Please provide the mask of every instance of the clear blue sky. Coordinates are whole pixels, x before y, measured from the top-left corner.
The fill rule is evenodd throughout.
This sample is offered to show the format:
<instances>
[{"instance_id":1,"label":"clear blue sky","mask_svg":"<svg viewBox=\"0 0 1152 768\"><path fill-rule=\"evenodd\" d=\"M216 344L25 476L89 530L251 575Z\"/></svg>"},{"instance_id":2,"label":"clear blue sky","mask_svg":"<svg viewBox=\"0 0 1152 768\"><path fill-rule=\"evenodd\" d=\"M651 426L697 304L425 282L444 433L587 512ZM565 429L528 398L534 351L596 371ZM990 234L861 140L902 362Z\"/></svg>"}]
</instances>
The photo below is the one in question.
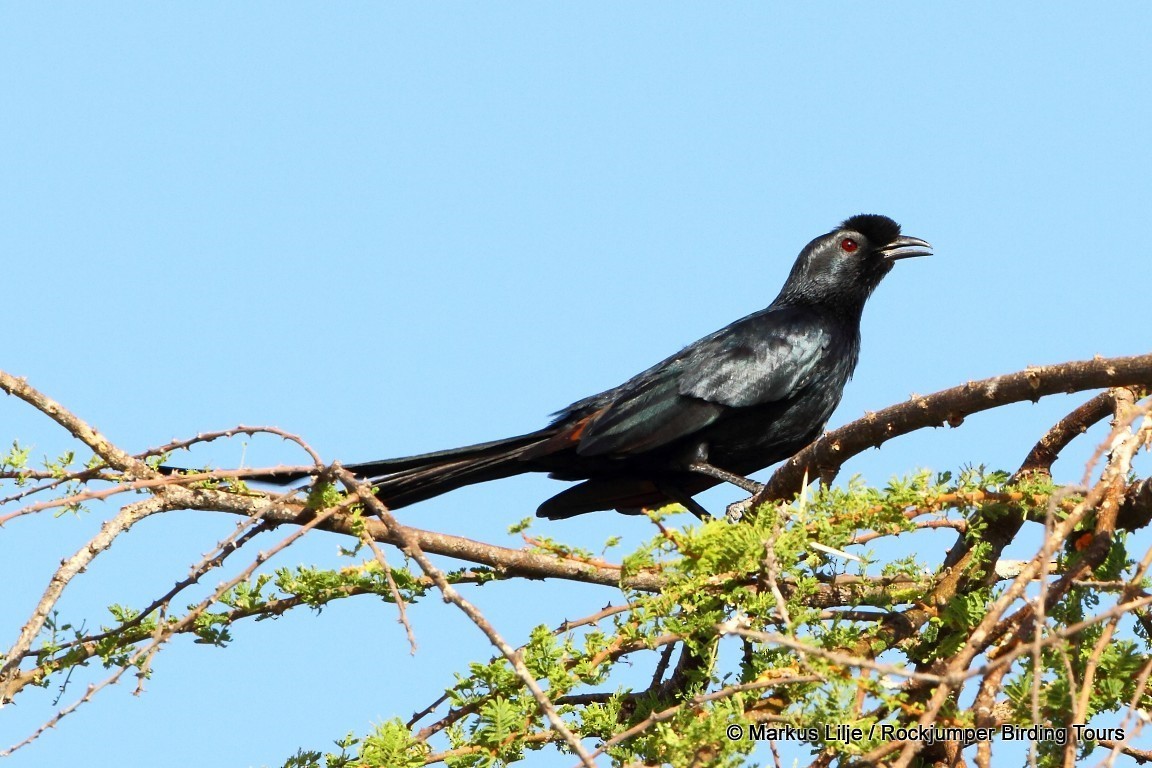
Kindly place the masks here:
<instances>
[{"instance_id":1,"label":"clear blue sky","mask_svg":"<svg viewBox=\"0 0 1152 768\"><path fill-rule=\"evenodd\" d=\"M327 459L362 460L442 448L532 430L569 401L616 384L690 341L771 301L801 245L855 212L884 212L936 246L936 257L901 263L866 308L863 356L833 426L907 397L1038 363L1149 351L1146 299L1152 182L1149 5L783 4L3 3L0 7L0 249L5 332L0 368L28 379L132 451L236 423L277 425L306 437ZM226 652L177 641L161 657L143 698L121 684L10 761L10 765L177 765L196 762L239 766L278 765L298 747L324 748L337 736L421 708L486 649L477 630L434 598L410 610L421 650L410 658L393 608L368 599L238 628ZM149 521L82 577L65 606L95 625L105 603L141 604L171 586L235 521L187 514ZM848 465L876 483L916 467L1016 466L1036 436L1081 398L1016 408L885 445ZM95 531L105 506L88 519L24 520L0 530L0 646L8 647L54 565ZM560 486L534 476L464 490L401 512L410 524L516 545L504 531ZM606 589L494 584L469 593L511 641L522 642L532 624L586 615L619 596ZM646 523L605 513L534 530L596 549L613 533L635 543L652 532ZM0 444L16 437L48 454L67 446L62 434L13 400L0 401ZM284 443L267 440L213 444L196 461L260 465L303 460ZM25 696L0 716L0 747L13 743L44 719L53 692ZM335 537L320 535L285 554L280 563L341 566ZM1073 457L1057 465L1064 479L1079 479L1082 468ZM703 499L719 507L737 495L721 489Z\"/></svg>"}]
</instances>

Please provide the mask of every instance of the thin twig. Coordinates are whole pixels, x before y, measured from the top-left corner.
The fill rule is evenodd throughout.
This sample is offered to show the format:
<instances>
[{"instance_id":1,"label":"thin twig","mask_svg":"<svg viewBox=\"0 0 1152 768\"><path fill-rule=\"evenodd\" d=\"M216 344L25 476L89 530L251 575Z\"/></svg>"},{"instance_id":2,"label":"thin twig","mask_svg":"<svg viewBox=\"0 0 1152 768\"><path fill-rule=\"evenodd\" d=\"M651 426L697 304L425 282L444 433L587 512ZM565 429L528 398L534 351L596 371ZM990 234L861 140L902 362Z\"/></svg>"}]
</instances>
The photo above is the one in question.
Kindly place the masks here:
<instances>
[{"instance_id":1,"label":"thin twig","mask_svg":"<svg viewBox=\"0 0 1152 768\"><path fill-rule=\"evenodd\" d=\"M420 548L415 538L391 515L386 506L377 499L371 486L340 467L336 473L342 483L374 513L397 538L403 551L418 563L425 574L432 578L446 601L455 605L481 630L508 661L517 675L532 694L545 717L586 768L595 768L595 764L577 737L559 715L515 648L508 644L477 608L459 594L443 574L428 558Z\"/></svg>"}]
</instances>

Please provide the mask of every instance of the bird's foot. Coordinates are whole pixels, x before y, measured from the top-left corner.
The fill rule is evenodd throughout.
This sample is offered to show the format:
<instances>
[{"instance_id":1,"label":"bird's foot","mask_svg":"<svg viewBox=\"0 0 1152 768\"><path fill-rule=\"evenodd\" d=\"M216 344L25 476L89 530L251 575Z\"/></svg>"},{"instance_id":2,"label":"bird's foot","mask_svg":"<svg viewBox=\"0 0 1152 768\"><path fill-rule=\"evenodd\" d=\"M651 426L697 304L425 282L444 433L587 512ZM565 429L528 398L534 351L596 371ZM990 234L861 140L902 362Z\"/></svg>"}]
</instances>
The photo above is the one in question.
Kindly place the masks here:
<instances>
[{"instance_id":1,"label":"bird's foot","mask_svg":"<svg viewBox=\"0 0 1152 768\"><path fill-rule=\"evenodd\" d=\"M753 507L753 496L746 499L729 504L726 509L726 519L733 524L741 522Z\"/></svg>"}]
</instances>

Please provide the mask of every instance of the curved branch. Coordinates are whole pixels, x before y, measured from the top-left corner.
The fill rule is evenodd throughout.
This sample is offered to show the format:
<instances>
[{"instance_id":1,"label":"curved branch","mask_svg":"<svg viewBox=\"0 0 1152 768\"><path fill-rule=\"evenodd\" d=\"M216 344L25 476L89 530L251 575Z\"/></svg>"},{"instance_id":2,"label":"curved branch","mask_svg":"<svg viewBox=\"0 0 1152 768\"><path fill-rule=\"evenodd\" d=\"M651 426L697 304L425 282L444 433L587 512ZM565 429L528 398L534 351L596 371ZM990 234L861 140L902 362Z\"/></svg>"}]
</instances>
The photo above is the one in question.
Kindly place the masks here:
<instances>
[{"instance_id":1,"label":"curved branch","mask_svg":"<svg viewBox=\"0 0 1152 768\"><path fill-rule=\"evenodd\" d=\"M1062 450L1078 436L1084 433L1087 429L1111 415L1116 404L1116 393L1113 389L1099 394L1072 411L1050 428L1031 450L1014 475L1015 480L1030 474L1051 475L1051 467Z\"/></svg>"},{"instance_id":2,"label":"curved branch","mask_svg":"<svg viewBox=\"0 0 1152 768\"><path fill-rule=\"evenodd\" d=\"M173 440L168 443L148 450L136 456L142 458L161 455L178 450L186 450L198 444L211 442L223 438L229 438L239 435L245 435L253 437L260 434L268 434L280 437L286 441L295 443L299 447L312 459L315 469L323 468L323 463L316 451L305 441L300 436L272 426L255 426L242 424L233 428L218 431L198 433L195 437L183 440Z\"/></svg>"},{"instance_id":3,"label":"curved branch","mask_svg":"<svg viewBox=\"0 0 1152 768\"><path fill-rule=\"evenodd\" d=\"M794 456L778 469L753 500L753 506L770 501L788 499L798 492L805 476L831 478L848 459L871 447L877 447L887 440L929 426L959 426L968 415L1007 404L1029 400L1034 402L1047 395L1118 386L1152 386L1152 354L1137 356L1076 361L1054 365L1030 367L1022 371L968 383L926 396L914 396L909 401L878 411L827 434Z\"/></svg>"}]
</instances>

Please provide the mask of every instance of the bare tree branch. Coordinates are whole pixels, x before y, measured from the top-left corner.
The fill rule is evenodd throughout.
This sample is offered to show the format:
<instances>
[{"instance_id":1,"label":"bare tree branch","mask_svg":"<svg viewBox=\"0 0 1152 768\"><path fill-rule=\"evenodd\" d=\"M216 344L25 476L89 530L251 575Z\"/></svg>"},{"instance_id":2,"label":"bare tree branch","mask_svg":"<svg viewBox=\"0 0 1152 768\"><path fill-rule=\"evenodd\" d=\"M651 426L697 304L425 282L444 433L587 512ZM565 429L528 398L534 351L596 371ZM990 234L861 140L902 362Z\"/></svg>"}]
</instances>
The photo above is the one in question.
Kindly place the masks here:
<instances>
[{"instance_id":1,"label":"bare tree branch","mask_svg":"<svg viewBox=\"0 0 1152 768\"><path fill-rule=\"evenodd\" d=\"M825 435L782 465L753 500L755 504L793 497L798 491L805 472L814 477L831 478L848 459L871 447L877 447L888 440L924 427L945 425L959 426L968 415L1007 404L1028 400L1034 402L1047 395L1118 386L1152 386L1152 354L1131 357L1105 358L1034 367L1019 372L971 382L926 396L914 396L907 402L875 412Z\"/></svg>"}]
</instances>

